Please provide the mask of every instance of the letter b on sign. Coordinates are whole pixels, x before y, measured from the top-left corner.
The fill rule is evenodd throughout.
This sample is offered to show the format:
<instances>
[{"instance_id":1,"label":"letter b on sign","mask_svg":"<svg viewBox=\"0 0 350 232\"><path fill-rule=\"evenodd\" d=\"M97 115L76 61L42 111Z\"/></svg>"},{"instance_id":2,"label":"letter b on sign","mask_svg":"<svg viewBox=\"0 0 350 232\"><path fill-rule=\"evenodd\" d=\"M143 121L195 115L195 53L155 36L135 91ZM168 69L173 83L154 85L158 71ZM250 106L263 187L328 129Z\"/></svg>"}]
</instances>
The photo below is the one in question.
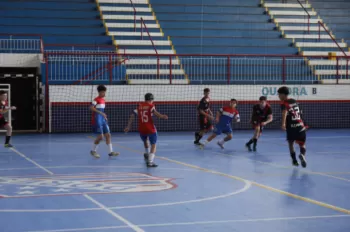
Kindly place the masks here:
<instances>
[{"instance_id":1,"label":"letter b on sign","mask_svg":"<svg viewBox=\"0 0 350 232\"><path fill-rule=\"evenodd\" d=\"M312 93L313 95L317 94L317 89L316 88L312 88Z\"/></svg>"}]
</instances>

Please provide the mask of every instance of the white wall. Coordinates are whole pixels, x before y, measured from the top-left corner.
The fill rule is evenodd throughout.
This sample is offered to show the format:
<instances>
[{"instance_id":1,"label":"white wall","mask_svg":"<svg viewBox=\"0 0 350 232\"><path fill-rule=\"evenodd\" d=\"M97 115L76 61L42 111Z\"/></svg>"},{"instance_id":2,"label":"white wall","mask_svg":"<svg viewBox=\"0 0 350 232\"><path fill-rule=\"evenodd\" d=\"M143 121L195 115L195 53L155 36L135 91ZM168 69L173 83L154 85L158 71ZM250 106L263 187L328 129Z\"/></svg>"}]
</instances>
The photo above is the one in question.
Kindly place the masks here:
<instances>
[{"instance_id":1,"label":"white wall","mask_svg":"<svg viewBox=\"0 0 350 232\"><path fill-rule=\"evenodd\" d=\"M40 67L40 62L42 59L42 55L40 54L13 54L1 53L0 56L0 67Z\"/></svg>"},{"instance_id":2,"label":"white wall","mask_svg":"<svg viewBox=\"0 0 350 232\"><path fill-rule=\"evenodd\" d=\"M115 102L129 102L142 101L147 92L153 93L156 101L166 102L169 101L198 101L203 94L203 88L211 88L211 100L216 101L228 100L235 97L238 100L253 101L257 100L262 95L266 95L269 100L278 100L277 93L277 89L282 85L180 85L115 85L107 86L107 96L105 100ZM291 88L291 97L301 100L350 100L350 85L290 85L287 87ZM89 102L97 95L96 86L68 85L63 86L55 85L50 85L50 96L51 102Z\"/></svg>"}]
</instances>

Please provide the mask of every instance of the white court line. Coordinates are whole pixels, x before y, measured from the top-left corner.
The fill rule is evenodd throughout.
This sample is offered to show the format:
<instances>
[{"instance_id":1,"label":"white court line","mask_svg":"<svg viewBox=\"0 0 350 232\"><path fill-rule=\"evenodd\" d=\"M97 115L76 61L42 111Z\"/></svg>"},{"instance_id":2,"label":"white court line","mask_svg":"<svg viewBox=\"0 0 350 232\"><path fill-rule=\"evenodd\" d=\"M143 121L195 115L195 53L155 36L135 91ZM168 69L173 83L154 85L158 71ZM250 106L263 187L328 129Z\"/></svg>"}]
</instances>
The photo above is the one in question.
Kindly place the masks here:
<instances>
[{"instance_id":1,"label":"white court line","mask_svg":"<svg viewBox=\"0 0 350 232\"><path fill-rule=\"evenodd\" d=\"M144 232L144 230L143 230L139 227L130 222L121 216L105 206L93 198L85 194L84 195L85 199L86 198L98 206L111 215L121 221L127 225L136 232Z\"/></svg>"},{"instance_id":2,"label":"white court line","mask_svg":"<svg viewBox=\"0 0 350 232\"><path fill-rule=\"evenodd\" d=\"M266 162L252 159L239 155L238 156L233 154L227 154L219 152L211 152L218 155L220 155L235 158L240 158L262 164L279 168L287 169L291 170L295 169L295 167L289 166L280 165L280 164ZM350 182L350 179L348 179L323 173L321 172L317 172L309 171L304 169L300 169L300 172L309 174L323 176L327 177L344 181L349 182Z\"/></svg>"},{"instance_id":3,"label":"white court line","mask_svg":"<svg viewBox=\"0 0 350 232\"><path fill-rule=\"evenodd\" d=\"M51 175L53 175L53 172L50 171L44 167L34 161L26 156L25 155L14 148L10 148L10 150L11 150L17 154L33 164L44 171Z\"/></svg>"},{"instance_id":4,"label":"white court line","mask_svg":"<svg viewBox=\"0 0 350 232\"><path fill-rule=\"evenodd\" d=\"M244 187L236 191L226 194L215 196L209 197L193 200L182 201L176 202L169 202L156 204L144 205L122 206L111 207L107 207L105 208L112 209L122 209L139 208L154 207L167 206L185 204L195 203L209 201L211 200L215 200L228 197L247 191L251 186L251 182L249 181L244 181L245 183ZM0 212L6 212L13 213L17 212L28 213L52 212L67 212L82 211L86 210L89 211L102 210L102 208L87 208L85 209L30 209L26 210L14 209L0 209Z\"/></svg>"},{"instance_id":5,"label":"white court line","mask_svg":"<svg viewBox=\"0 0 350 232\"><path fill-rule=\"evenodd\" d=\"M105 166L48 166L45 168L56 169L75 168L121 168L142 169L142 170L144 169L144 165L140 166L119 166L111 165L107 165ZM36 168L38 167L28 167L26 168L8 168L0 169L0 171L22 170L38 169ZM157 169L176 170L196 171L199 171L197 170L185 168L170 168L158 167ZM71 173L68 175L76 175L76 173ZM62 174L58 174L56 175L60 175Z\"/></svg>"},{"instance_id":6,"label":"white court line","mask_svg":"<svg viewBox=\"0 0 350 232\"><path fill-rule=\"evenodd\" d=\"M251 186L251 183L252 182L244 180L245 184L244 187L234 192L227 194L216 196L205 198L193 200L184 201L176 202L163 203L146 205L125 206L115 207L110 207L110 209L125 209L136 208L153 207L166 206L177 205L182 204L195 203L213 200L224 198L231 196L247 191Z\"/></svg>"},{"instance_id":7,"label":"white court line","mask_svg":"<svg viewBox=\"0 0 350 232\"><path fill-rule=\"evenodd\" d=\"M228 220L214 221L202 221L186 222L170 223L154 224L150 224L138 225L136 226L143 227L156 227L177 226L196 225L211 224L215 224L234 223L257 222L281 221L300 220L320 219L333 218L337 218L350 217L350 215L326 215L324 216L309 216L291 217L271 218L249 219ZM83 228L67 229L51 230L29 231L26 232L64 232L87 231L91 231L113 229L124 228L128 228L128 226L110 226L108 227L97 227Z\"/></svg>"}]
</instances>

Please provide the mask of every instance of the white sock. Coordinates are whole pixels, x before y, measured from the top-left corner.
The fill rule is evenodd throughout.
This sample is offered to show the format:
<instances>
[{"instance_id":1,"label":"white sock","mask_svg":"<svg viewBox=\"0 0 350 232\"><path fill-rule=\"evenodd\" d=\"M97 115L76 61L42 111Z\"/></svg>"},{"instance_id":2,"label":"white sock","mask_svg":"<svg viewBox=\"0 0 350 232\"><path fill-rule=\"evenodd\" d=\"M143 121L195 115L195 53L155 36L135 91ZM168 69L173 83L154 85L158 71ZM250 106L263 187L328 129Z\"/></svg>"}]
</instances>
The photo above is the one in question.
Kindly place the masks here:
<instances>
[{"instance_id":1,"label":"white sock","mask_svg":"<svg viewBox=\"0 0 350 232\"><path fill-rule=\"evenodd\" d=\"M207 144L211 142L207 140L205 140L204 143L205 146Z\"/></svg>"},{"instance_id":2,"label":"white sock","mask_svg":"<svg viewBox=\"0 0 350 232\"><path fill-rule=\"evenodd\" d=\"M153 163L155 156L155 154L151 153L150 153L148 158L148 162Z\"/></svg>"},{"instance_id":3,"label":"white sock","mask_svg":"<svg viewBox=\"0 0 350 232\"><path fill-rule=\"evenodd\" d=\"M148 154L150 153L150 148L145 148L145 153Z\"/></svg>"},{"instance_id":4,"label":"white sock","mask_svg":"<svg viewBox=\"0 0 350 232\"><path fill-rule=\"evenodd\" d=\"M95 151L96 152L99 144L95 144L94 142L92 149L92 151Z\"/></svg>"},{"instance_id":5,"label":"white sock","mask_svg":"<svg viewBox=\"0 0 350 232\"><path fill-rule=\"evenodd\" d=\"M114 152L113 151L113 149L112 144L108 144L109 152L110 153Z\"/></svg>"},{"instance_id":6,"label":"white sock","mask_svg":"<svg viewBox=\"0 0 350 232\"><path fill-rule=\"evenodd\" d=\"M223 138L223 140L222 140L218 142L222 145L226 142Z\"/></svg>"}]
</instances>

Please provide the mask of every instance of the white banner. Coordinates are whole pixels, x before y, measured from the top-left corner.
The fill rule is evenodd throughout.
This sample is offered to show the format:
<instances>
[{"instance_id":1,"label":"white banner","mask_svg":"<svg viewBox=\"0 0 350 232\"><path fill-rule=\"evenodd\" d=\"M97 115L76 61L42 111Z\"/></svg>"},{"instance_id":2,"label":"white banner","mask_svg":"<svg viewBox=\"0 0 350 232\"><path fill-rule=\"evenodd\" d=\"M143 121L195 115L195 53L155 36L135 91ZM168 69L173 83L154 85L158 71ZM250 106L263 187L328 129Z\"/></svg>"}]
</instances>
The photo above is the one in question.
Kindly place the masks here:
<instances>
[{"instance_id":1,"label":"white banner","mask_svg":"<svg viewBox=\"0 0 350 232\"><path fill-rule=\"evenodd\" d=\"M267 96L269 101L278 100L277 89L283 85L179 85L106 85L107 89L106 101L117 102L132 102L143 101L145 94L149 92L154 94L155 100L159 102L174 101L198 101L203 95L203 88L210 88L211 92L210 97L212 101L226 101L234 97L239 101L253 101L258 100L260 96ZM287 85L290 89L290 97L300 100L350 100L350 85ZM51 102L91 102L98 94L96 89L97 85L92 86L76 85L50 85L50 98Z\"/></svg>"}]
</instances>

